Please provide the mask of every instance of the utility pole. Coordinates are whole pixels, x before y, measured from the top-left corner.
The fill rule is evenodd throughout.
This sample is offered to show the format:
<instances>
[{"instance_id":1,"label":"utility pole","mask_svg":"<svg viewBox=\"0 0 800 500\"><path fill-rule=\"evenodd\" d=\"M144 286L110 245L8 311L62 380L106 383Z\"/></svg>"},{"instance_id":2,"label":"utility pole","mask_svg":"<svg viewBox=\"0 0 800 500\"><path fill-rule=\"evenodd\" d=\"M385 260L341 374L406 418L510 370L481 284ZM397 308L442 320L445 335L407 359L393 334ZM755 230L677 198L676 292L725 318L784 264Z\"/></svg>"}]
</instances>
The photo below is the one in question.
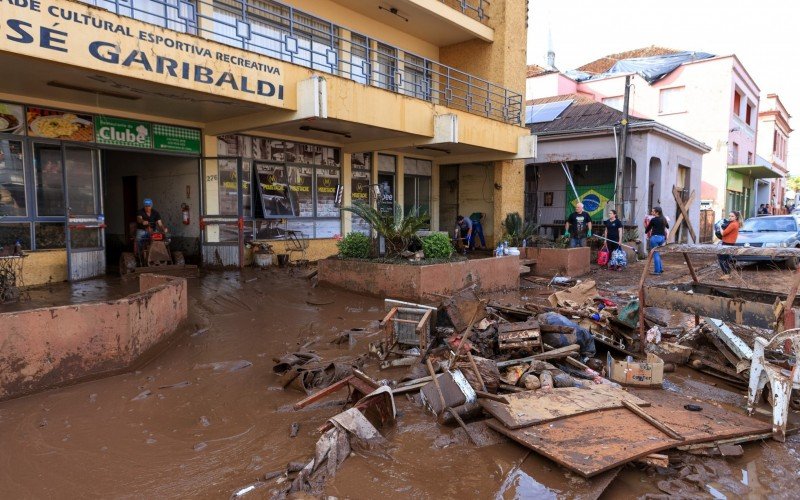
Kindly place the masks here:
<instances>
[{"instance_id":1,"label":"utility pole","mask_svg":"<svg viewBox=\"0 0 800 500\"><path fill-rule=\"evenodd\" d=\"M623 192L624 178L627 150L628 123L629 115L630 83L630 75L625 77L625 85L623 109L623 116L621 122L621 134L617 154L615 193L614 195L615 206L620 220L625 220L624 205L623 201L624 197Z\"/></svg>"}]
</instances>

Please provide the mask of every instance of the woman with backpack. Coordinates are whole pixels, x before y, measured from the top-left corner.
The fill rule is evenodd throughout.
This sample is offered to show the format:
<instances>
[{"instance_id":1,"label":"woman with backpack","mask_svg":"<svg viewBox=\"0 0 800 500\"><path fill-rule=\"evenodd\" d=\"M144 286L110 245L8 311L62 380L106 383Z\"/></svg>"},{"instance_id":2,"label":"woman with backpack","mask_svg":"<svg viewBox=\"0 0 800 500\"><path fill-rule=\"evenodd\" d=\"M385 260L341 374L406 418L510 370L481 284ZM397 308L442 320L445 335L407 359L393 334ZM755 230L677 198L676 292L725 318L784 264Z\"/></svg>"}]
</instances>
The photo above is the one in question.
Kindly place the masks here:
<instances>
[{"instance_id":1,"label":"woman with backpack","mask_svg":"<svg viewBox=\"0 0 800 500\"><path fill-rule=\"evenodd\" d=\"M645 232L650 234L650 247L653 249L666 243L666 231L670 226L663 214L661 207L653 207L651 213L652 217L645 227ZM661 258L659 252L654 252L653 258L654 266L654 270L653 274L659 275L663 273L663 268Z\"/></svg>"},{"instance_id":2,"label":"woman with backpack","mask_svg":"<svg viewBox=\"0 0 800 500\"><path fill-rule=\"evenodd\" d=\"M720 238L723 242L720 244L730 246L735 245L738 235L740 227L740 212L736 211L733 211L728 214L727 224L723 223L721 230ZM718 255L719 264L725 278L730 275L732 259L731 255Z\"/></svg>"}]
</instances>

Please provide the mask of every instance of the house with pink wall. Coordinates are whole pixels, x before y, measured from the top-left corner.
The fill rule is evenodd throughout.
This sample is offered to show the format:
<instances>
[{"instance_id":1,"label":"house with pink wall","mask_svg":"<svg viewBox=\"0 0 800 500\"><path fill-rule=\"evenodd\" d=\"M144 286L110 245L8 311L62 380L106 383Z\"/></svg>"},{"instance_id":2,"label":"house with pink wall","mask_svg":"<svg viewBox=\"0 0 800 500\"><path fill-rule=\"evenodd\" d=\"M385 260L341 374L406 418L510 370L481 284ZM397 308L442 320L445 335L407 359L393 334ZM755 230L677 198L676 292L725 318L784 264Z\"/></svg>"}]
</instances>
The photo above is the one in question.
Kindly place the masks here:
<instances>
[{"instance_id":1,"label":"house with pink wall","mask_svg":"<svg viewBox=\"0 0 800 500\"><path fill-rule=\"evenodd\" d=\"M787 165L788 149L788 142L792 129L789 123L791 116L786 109L778 95L770 93L766 97L762 97L758 116L757 155L765 160L765 164L781 177L757 182L757 204L768 204L773 207L785 205L786 178L789 174Z\"/></svg>"},{"instance_id":2,"label":"house with pink wall","mask_svg":"<svg viewBox=\"0 0 800 500\"><path fill-rule=\"evenodd\" d=\"M622 109L626 76L631 76L630 115L655 120L712 148L704 157L698 196L702 209L714 211L713 219L719 219L725 211L740 210L747 216L755 214L755 179L781 177L774 170L757 164L756 155L760 90L753 78L735 55L719 56L654 47L650 47L608 56L591 62L573 71L556 74L549 72L528 78L527 89L534 94L526 98L555 96L563 92L580 94L617 109ZM681 63L656 77L638 69L675 57L683 57ZM668 190L676 183L674 179L658 178L659 165L650 164L647 186L654 185ZM658 195L652 190L641 194L652 206Z\"/></svg>"}]
</instances>

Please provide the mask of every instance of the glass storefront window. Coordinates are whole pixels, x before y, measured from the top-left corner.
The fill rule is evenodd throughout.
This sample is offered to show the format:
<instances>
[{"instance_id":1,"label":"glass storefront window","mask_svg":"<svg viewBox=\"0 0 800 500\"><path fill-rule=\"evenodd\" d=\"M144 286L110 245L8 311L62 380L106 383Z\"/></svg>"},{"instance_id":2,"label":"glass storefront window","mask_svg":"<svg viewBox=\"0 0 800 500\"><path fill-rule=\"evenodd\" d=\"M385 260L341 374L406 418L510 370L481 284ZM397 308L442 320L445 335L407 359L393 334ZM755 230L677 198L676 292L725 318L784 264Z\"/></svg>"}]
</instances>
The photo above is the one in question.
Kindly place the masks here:
<instances>
[{"instance_id":1,"label":"glass storefront window","mask_svg":"<svg viewBox=\"0 0 800 500\"><path fill-rule=\"evenodd\" d=\"M320 218L338 218L340 215L340 209L336 206L335 201L337 189L339 185L340 173L338 168L326 168L318 167L316 170L316 216Z\"/></svg>"},{"instance_id":2,"label":"glass storefront window","mask_svg":"<svg viewBox=\"0 0 800 500\"><path fill-rule=\"evenodd\" d=\"M312 176L313 168L309 167L292 166L288 166L287 169L290 193L294 194L292 201L293 205L297 205L295 212L299 217L313 217L314 213L312 187Z\"/></svg>"},{"instance_id":3,"label":"glass storefront window","mask_svg":"<svg viewBox=\"0 0 800 500\"><path fill-rule=\"evenodd\" d=\"M37 215L42 216L65 216L63 184L63 175L62 152L61 147L57 145L41 144L34 144L35 177L37 206Z\"/></svg>"},{"instance_id":4,"label":"glass storefront window","mask_svg":"<svg viewBox=\"0 0 800 500\"><path fill-rule=\"evenodd\" d=\"M4 223L0 225L0 247L9 247L13 249L16 241L20 241L21 245L24 250L30 250L31 246L30 223Z\"/></svg>"},{"instance_id":5,"label":"glass storefront window","mask_svg":"<svg viewBox=\"0 0 800 500\"><path fill-rule=\"evenodd\" d=\"M95 154L94 150L75 148L66 148L65 153L67 172L67 182L70 214L77 215L88 215L97 213L97 191L95 182L97 165L95 161Z\"/></svg>"},{"instance_id":6,"label":"glass storefront window","mask_svg":"<svg viewBox=\"0 0 800 500\"><path fill-rule=\"evenodd\" d=\"M23 164L22 141L0 140L0 216L26 216L25 182Z\"/></svg>"},{"instance_id":7,"label":"glass storefront window","mask_svg":"<svg viewBox=\"0 0 800 500\"><path fill-rule=\"evenodd\" d=\"M101 233L99 229L81 229L79 230L75 229L70 231L70 243L72 249L89 248L97 248L102 246L101 237Z\"/></svg>"},{"instance_id":8,"label":"glass storefront window","mask_svg":"<svg viewBox=\"0 0 800 500\"><path fill-rule=\"evenodd\" d=\"M36 249L62 249L66 247L66 242L65 227L64 223L38 223L34 224Z\"/></svg>"}]
</instances>

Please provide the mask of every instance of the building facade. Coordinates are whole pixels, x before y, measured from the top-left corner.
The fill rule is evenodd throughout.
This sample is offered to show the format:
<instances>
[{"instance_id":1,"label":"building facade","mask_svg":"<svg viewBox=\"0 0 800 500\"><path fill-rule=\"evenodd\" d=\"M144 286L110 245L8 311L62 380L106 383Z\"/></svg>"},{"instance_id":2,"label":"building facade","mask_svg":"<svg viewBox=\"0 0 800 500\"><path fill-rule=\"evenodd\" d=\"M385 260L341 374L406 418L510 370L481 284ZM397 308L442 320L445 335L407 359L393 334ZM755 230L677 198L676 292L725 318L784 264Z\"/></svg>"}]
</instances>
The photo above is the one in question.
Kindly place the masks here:
<instances>
[{"instance_id":1,"label":"building facade","mask_svg":"<svg viewBox=\"0 0 800 500\"><path fill-rule=\"evenodd\" d=\"M532 156L536 141L523 126L526 3L508 0L397 0L387 5L353 0L91 0L88 4L66 0L15 0L1 5L0 58L12 71L0 84L0 246L19 241L30 254L25 263L25 284L81 279L106 272L132 241L131 225L144 197L151 198L172 234L173 244L193 259L207 264L242 265L248 263L248 241L268 241L278 254L289 251L288 234L298 235L307 245L306 256L313 260L336 253L336 237L363 227L341 208L357 201L428 211L432 229L451 229L455 213L486 212L485 229L490 240L506 212L522 212L523 159Z\"/></svg>"},{"instance_id":2,"label":"building facade","mask_svg":"<svg viewBox=\"0 0 800 500\"><path fill-rule=\"evenodd\" d=\"M777 94L768 94L761 101L758 120L757 155L765 160L765 166L773 170L779 177L767 180L761 180L757 194L756 207L762 204L770 206L773 214L786 204L786 179L789 175L788 168L788 142L792 129L789 122L791 117Z\"/></svg>"},{"instance_id":3,"label":"building facade","mask_svg":"<svg viewBox=\"0 0 800 500\"><path fill-rule=\"evenodd\" d=\"M563 233L565 221L580 200L596 225L607 219L616 186L618 130L616 126L623 117L620 111L579 93L560 96L528 101L528 126L538 139L537 156L528 161L526 169L526 220L533 220L542 228L551 228L554 236ZM644 247L644 220L654 206L660 206L666 216L675 222L680 214L678 202L688 207L689 219L695 231L699 227L701 173L708 146L656 121L634 117L630 119L626 162L623 172L621 200L622 211L619 215L626 229L636 229ZM686 241L689 235L684 226L674 233L676 241Z\"/></svg>"},{"instance_id":4,"label":"building facade","mask_svg":"<svg viewBox=\"0 0 800 500\"><path fill-rule=\"evenodd\" d=\"M542 94L537 97L544 97L553 93L578 93L618 109L622 109L625 76L630 74L632 86L629 107L631 115L652 119L710 146L711 150L703 157L702 182L699 198L704 209L713 211L713 219L719 219L725 211L739 210L746 216L754 215L756 180L778 177L776 171L759 165L756 159L760 90L752 77L735 55L723 56L705 55L685 61L654 79L649 79L634 71L612 70L619 61L626 62L634 58L664 58L676 54L693 54L654 47L606 57L587 64L573 72L555 74L546 72L534 77L538 82L529 84L528 88Z\"/></svg>"}]
</instances>

